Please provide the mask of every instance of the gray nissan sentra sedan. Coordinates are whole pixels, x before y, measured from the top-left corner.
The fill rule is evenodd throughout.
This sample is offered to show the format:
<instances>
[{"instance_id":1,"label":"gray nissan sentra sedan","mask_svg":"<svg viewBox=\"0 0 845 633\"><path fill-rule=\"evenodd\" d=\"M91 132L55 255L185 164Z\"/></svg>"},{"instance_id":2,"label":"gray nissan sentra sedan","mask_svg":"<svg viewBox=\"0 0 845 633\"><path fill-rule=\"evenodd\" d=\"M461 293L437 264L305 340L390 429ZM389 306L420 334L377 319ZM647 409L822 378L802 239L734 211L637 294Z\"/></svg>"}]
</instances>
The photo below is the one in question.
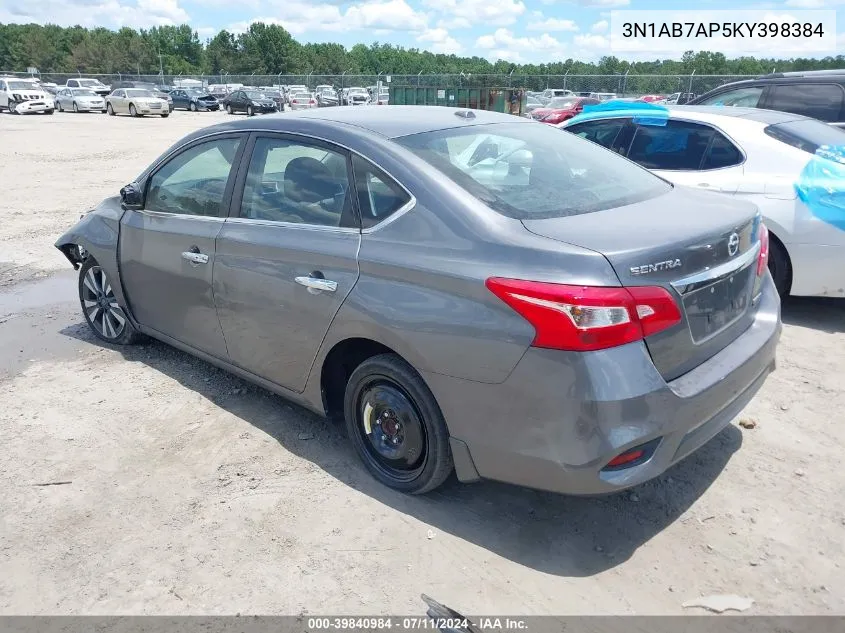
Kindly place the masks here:
<instances>
[{"instance_id":1,"label":"gray nissan sentra sedan","mask_svg":"<svg viewBox=\"0 0 845 633\"><path fill-rule=\"evenodd\" d=\"M344 418L352 445L374 478L409 494L431 491L454 470L462 482L486 478L565 493L592 494L616 491L651 479L708 441L748 403L773 369L781 326L779 300L767 268L768 234L754 206L719 195L676 187L598 145L553 128L509 115L434 107L394 106L387 108L332 108L229 122L200 130L179 141L116 195L82 217L56 244L79 271L79 294L84 317L96 336L110 343L129 344L143 333L189 352L320 413Z\"/></svg>"}]
</instances>

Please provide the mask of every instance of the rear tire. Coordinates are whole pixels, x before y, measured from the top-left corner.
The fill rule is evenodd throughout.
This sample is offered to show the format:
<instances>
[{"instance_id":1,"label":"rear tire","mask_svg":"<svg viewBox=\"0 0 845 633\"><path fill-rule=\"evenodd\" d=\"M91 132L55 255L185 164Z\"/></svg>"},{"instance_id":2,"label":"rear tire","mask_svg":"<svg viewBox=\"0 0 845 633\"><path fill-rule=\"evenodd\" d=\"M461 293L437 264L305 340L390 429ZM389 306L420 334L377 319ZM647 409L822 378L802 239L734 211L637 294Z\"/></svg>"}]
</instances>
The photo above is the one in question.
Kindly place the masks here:
<instances>
[{"instance_id":1,"label":"rear tire","mask_svg":"<svg viewBox=\"0 0 845 633\"><path fill-rule=\"evenodd\" d=\"M58 102L56 106L59 112L64 112L63 106L62 106L61 102Z\"/></svg>"},{"instance_id":2,"label":"rear tire","mask_svg":"<svg viewBox=\"0 0 845 633\"><path fill-rule=\"evenodd\" d=\"M50 109L45 111L45 113L48 115L53 115L54 113L54 109Z\"/></svg>"},{"instance_id":3,"label":"rear tire","mask_svg":"<svg viewBox=\"0 0 845 633\"><path fill-rule=\"evenodd\" d=\"M128 345L134 343L140 335L130 322L125 312L115 298L110 279L93 257L89 256L80 267L78 285L79 298L85 320L92 332L100 339L106 342L119 345Z\"/></svg>"},{"instance_id":4,"label":"rear tire","mask_svg":"<svg viewBox=\"0 0 845 633\"><path fill-rule=\"evenodd\" d=\"M366 360L354 370L345 388L344 413L346 428L355 451L371 474L384 485L408 494L422 494L435 489L445 481L454 469L449 444L449 435L443 415L433 395L419 374L399 356L391 353L378 355Z\"/></svg>"},{"instance_id":5,"label":"rear tire","mask_svg":"<svg viewBox=\"0 0 845 633\"><path fill-rule=\"evenodd\" d=\"M169 115L169 113L164 113L160 115L162 118L167 118Z\"/></svg>"},{"instance_id":6,"label":"rear tire","mask_svg":"<svg viewBox=\"0 0 845 633\"><path fill-rule=\"evenodd\" d=\"M779 295L783 298L788 297L791 289L792 277L792 266L788 254L782 244L778 241L770 236L768 267L776 287Z\"/></svg>"}]
</instances>

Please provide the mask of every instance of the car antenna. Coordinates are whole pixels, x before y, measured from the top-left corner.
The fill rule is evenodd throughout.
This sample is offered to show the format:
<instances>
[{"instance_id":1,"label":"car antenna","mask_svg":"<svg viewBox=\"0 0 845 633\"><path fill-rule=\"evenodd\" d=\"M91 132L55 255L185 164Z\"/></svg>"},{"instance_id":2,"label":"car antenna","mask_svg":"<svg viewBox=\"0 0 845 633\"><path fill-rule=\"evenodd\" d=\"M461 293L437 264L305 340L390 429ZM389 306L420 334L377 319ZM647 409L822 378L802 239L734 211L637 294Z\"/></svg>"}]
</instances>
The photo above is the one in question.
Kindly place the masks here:
<instances>
[{"instance_id":1,"label":"car antenna","mask_svg":"<svg viewBox=\"0 0 845 633\"><path fill-rule=\"evenodd\" d=\"M458 110L453 114L460 117L469 119L470 118L475 118L475 113L471 110Z\"/></svg>"}]
</instances>

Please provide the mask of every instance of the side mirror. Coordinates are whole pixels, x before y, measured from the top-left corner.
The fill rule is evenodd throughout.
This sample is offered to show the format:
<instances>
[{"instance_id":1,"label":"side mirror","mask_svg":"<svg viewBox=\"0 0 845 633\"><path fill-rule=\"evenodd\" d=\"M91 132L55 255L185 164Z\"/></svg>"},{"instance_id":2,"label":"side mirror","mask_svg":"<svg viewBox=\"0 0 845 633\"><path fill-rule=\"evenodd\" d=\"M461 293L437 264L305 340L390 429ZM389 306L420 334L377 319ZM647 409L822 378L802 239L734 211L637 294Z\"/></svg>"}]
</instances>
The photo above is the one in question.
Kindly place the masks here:
<instances>
[{"instance_id":1,"label":"side mirror","mask_svg":"<svg viewBox=\"0 0 845 633\"><path fill-rule=\"evenodd\" d=\"M130 183L120 189L121 205L124 210L139 210L143 208L143 201L141 193L136 183Z\"/></svg>"}]
</instances>

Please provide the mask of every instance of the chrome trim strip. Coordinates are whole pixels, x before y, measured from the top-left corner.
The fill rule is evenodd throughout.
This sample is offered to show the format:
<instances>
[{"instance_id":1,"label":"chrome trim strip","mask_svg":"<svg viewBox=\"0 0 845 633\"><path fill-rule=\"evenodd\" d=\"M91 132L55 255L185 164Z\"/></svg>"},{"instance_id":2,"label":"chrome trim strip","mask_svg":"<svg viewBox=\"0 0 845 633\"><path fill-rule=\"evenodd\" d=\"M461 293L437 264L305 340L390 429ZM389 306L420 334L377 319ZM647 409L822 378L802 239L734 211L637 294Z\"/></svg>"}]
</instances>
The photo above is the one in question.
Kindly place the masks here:
<instances>
[{"instance_id":1,"label":"chrome trim strip","mask_svg":"<svg viewBox=\"0 0 845 633\"><path fill-rule=\"evenodd\" d=\"M390 176L410 197L409 201L395 212L380 222L370 227L361 230L361 234L370 234L380 229L398 219L403 215L410 211L416 206L417 200L398 180Z\"/></svg>"},{"instance_id":2,"label":"chrome trim strip","mask_svg":"<svg viewBox=\"0 0 845 633\"><path fill-rule=\"evenodd\" d=\"M225 218L226 224L234 224L266 226L314 230L341 233L349 233L356 234L360 232L360 229L349 227L334 227L326 225L317 225L306 223L300 223L244 218L229 217Z\"/></svg>"},{"instance_id":3,"label":"chrome trim strip","mask_svg":"<svg viewBox=\"0 0 845 633\"><path fill-rule=\"evenodd\" d=\"M732 260L723 263L719 265L671 282L672 287L683 295L682 289L688 286L697 285L703 283L712 283L730 275L740 270L751 263L757 258L761 247L758 239L753 248Z\"/></svg>"},{"instance_id":4,"label":"chrome trim strip","mask_svg":"<svg viewBox=\"0 0 845 633\"><path fill-rule=\"evenodd\" d=\"M157 211L142 209L135 209L134 212L154 218L171 218L190 219L215 222L224 222L227 218L218 216L205 216Z\"/></svg>"}]
</instances>

